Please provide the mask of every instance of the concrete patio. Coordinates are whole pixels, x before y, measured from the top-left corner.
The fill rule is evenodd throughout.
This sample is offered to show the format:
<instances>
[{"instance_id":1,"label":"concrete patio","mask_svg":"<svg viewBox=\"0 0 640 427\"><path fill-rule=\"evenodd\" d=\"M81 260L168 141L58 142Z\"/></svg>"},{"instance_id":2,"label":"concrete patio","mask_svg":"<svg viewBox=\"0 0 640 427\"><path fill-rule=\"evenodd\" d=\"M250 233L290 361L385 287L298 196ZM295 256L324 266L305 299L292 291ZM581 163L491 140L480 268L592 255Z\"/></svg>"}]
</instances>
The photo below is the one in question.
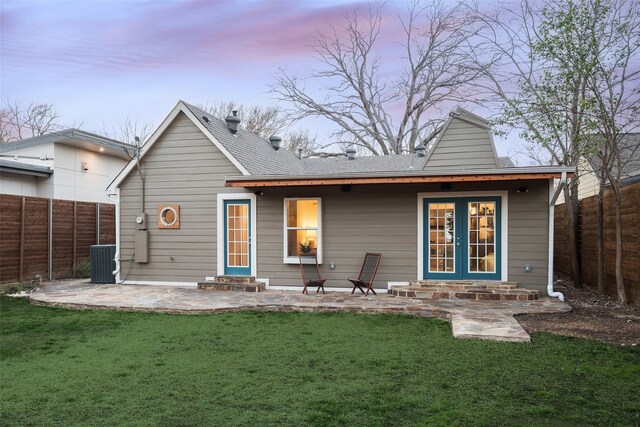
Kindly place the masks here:
<instances>
[{"instance_id":1,"label":"concrete patio","mask_svg":"<svg viewBox=\"0 0 640 427\"><path fill-rule=\"evenodd\" d=\"M530 337L513 316L517 314L525 314L567 312L571 310L570 306L555 299L543 298L537 301L504 301L422 300L384 295L373 296L351 295L346 292L334 292L323 295L311 293L307 295L291 291L267 291L258 293L205 291L194 288L165 286L119 285L89 284L87 280L75 280L48 285L32 293L30 297L32 303L36 305L60 307L72 309L96 309L184 314L203 314L242 311L340 312L370 314L407 314L420 317L436 317L451 321L453 337L522 342L530 342Z\"/></svg>"}]
</instances>

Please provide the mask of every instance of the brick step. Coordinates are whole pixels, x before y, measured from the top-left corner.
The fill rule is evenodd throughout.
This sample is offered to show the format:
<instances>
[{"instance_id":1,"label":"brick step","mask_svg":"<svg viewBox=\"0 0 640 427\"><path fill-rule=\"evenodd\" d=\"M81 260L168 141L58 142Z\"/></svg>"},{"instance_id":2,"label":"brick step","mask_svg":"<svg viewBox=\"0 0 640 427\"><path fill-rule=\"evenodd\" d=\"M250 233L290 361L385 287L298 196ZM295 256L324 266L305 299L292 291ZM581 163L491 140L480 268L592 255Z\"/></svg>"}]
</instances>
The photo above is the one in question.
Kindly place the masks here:
<instances>
[{"instance_id":1,"label":"brick step","mask_svg":"<svg viewBox=\"0 0 640 427\"><path fill-rule=\"evenodd\" d=\"M254 281L247 283L242 283L227 281L229 282L215 281L211 281L199 282L196 287L201 290L214 291L223 291L246 292L263 292L266 288L266 284L263 282L258 282Z\"/></svg>"},{"instance_id":2,"label":"brick step","mask_svg":"<svg viewBox=\"0 0 640 427\"><path fill-rule=\"evenodd\" d=\"M390 293L395 296L401 297L432 300L445 299L483 300L492 301L531 301L540 299L538 290L532 290L521 288L516 288L517 284L510 282L445 282L421 281L419 282L413 282L408 286L397 286L392 288Z\"/></svg>"}]
</instances>

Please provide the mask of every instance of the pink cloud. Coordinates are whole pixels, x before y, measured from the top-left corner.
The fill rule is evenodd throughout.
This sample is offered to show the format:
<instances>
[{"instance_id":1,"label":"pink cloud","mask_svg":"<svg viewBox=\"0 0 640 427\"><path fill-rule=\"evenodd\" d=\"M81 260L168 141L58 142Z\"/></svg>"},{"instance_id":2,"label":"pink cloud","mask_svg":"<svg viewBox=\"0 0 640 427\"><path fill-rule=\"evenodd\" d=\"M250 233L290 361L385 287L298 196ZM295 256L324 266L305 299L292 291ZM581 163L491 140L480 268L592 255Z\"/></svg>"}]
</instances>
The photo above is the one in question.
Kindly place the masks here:
<instances>
[{"instance_id":1,"label":"pink cloud","mask_svg":"<svg viewBox=\"0 0 640 427\"><path fill-rule=\"evenodd\" d=\"M2 13L3 26L1 47L6 67L40 67L45 66L87 72L143 70L157 67L190 69L222 65L255 67L280 61L296 60L311 55L310 45L318 31L325 31L330 23L340 27L344 16L363 4L353 3L330 6L315 6L302 2L267 1L255 3L244 2L195 0L186 2L156 2L150 3L122 2L106 3L100 2L24 3L9 14ZM5 26L4 20L18 23Z\"/></svg>"}]
</instances>

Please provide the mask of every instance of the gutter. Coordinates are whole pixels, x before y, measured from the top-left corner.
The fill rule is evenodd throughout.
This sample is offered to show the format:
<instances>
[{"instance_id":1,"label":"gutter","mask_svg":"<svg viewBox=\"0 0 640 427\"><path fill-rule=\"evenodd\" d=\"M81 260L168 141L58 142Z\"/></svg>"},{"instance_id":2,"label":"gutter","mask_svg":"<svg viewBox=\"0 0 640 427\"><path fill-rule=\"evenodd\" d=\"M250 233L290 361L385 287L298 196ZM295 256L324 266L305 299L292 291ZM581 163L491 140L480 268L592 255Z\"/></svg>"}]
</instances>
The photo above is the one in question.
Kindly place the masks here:
<instances>
[{"instance_id":1,"label":"gutter","mask_svg":"<svg viewBox=\"0 0 640 427\"><path fill-rule=\"evenodd\" d=\"M555 203L567 182L567 173L563 171L558 185L554 189L553 180L549 180L549 195L550 199L549 206L549 241L548 245L549 249L548 256L548 275L547 292L549 297L556 297L561 301L565 301L564 295L560 292L555 292L553 288L553 270L554 264L553 260L554 252L554 211Z\"/></svg>"}]
</instances>

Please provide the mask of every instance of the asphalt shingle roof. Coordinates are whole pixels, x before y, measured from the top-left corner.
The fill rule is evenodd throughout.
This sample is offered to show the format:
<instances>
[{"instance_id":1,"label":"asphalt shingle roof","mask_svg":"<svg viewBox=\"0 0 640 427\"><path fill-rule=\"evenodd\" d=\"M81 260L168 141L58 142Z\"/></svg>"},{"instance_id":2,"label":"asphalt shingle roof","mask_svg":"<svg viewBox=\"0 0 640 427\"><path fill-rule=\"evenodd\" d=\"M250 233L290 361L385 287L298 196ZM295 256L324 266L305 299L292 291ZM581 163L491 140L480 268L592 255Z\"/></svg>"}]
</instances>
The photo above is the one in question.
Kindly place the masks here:
<instances>
[{"instance_id":1,"label":"asphalt shingle roof","mask_svg":"<svg viewBox=\"0 0 640 427\"><path fill-rule=\"evenodd\" d=\"M325 175L347 173L398 172L420 170L424 167L427 158L408 154L404 155L382 156L360 156L353 160L343 157L311 158L300 159L294 154L283 148L279 150L274 150L269 141L240 128L236 134L230 133L225 121L215 117L195 106L185 103L200 122L231 154L251 175L293 175L300 176ZM501 167L515 167L509 158L501 157L500 162Z\"/></svg>"},{"instance_id":2,"label":"asphalt shingle roof","mask_svg":"<svg viewBox=\"0 0 640 427\"><path fill-rule=\"evenodd\" d=\"M215 117L195 106L184 103L198 119L203 126L208 129L211 133L248 172L253 175L276 175L303 174L302 163L294 154L283 148L276 151L271 145L269 141L240 128L236 134L230 133L225 121ZM208 117L208 121L202 117Z\"/></svg>"}]
</instances>

